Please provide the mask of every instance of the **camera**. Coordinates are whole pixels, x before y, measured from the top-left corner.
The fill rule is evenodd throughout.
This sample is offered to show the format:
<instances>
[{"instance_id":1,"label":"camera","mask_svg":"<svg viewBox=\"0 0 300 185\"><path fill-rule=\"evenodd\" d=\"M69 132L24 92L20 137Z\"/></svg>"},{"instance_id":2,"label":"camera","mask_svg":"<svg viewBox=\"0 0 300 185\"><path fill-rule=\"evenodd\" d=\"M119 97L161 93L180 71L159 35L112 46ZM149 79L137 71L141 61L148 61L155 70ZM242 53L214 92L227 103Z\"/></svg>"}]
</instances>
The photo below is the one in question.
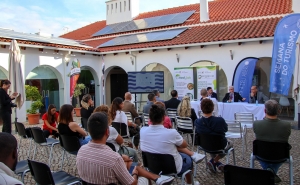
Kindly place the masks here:
<instances>
[{"instance_id":1,"label":"camera","mask_svg":"<svg viewBox=\"0 0 300 185\"><path fill-rule=\"evenodd\" d=\"M16 107L18 106L14 103L10 103L10 106L12 107Z\"/></svg>"}]
</instances>

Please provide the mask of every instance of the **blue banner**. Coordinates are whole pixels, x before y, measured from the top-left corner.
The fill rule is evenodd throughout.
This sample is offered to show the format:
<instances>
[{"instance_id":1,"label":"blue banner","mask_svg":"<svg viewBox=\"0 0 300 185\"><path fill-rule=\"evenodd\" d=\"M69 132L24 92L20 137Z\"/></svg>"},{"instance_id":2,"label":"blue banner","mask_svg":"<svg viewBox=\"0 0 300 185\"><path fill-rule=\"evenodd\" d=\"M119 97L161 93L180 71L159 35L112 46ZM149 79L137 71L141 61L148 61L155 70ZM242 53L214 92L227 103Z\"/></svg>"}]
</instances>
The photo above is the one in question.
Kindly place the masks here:
<instances>
[{"instance_id":1,"label":"blue banner","mask_svg":"<svg viewBox=\"0 0 300 185\"><path fill-rule=\"evenodd\" d=\"M256 63L259 60L256 58L248 57L250 58L246 58L241 61L235 71L233 84L235 92L237 92L244 98L246 98L246 100L244 101L248 102L249 101L249 97L250 91L252 84L252 80Z\"/></svg>"},{"instance_id":2,"label":"blue banner","mask_svg":"<svg viewBox=\"0 0 300 185\"><path fill-rule=\"evenodd\" d=\"M294 70L296 58L295 54L296 50L296 44L300 31L300 14L291 14L286 16L280 20L276 28L274 38L273 45L272 64L271 68L270 87L269 91L275 93L286 95L288 95L291 80Z\"/></svg>"}]
</instances>

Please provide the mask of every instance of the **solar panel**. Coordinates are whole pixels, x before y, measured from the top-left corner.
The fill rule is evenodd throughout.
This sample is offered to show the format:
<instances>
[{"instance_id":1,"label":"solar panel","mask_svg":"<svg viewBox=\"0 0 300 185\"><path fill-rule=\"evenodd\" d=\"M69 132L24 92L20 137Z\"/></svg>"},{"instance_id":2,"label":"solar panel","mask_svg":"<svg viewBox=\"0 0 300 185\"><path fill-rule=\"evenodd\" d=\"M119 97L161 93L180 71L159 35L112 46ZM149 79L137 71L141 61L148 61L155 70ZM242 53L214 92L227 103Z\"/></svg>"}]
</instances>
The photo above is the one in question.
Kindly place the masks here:
<instances>
[{"instance_id":1,"label":"solar panel","mask_svg":"<svg viewBox=\"0 0 300 185\"><path fill-rule=\"evenodd\" d=\"M171 25L180 24L184 23L195 11L187 11L189 12L184 12L159 16L148 18L130 21L119 23L108 25L104 28L92 35L95 36L99 36L109 34L118 33L137 30L165 26Z\"/></svg>"},{"instance_id":2,"label":"solar panel","mask_svg":"<svg viewBox=\"0 0 300 185\"><path fill-rule=\"evenodd\" d=\"M173 29L161 31L152 32L141 34L135 34L131 35L123 36L118 37L104 43L97 47L97 48L114 46L121 45L132 44L137 43L150 42L162 40L167 40L172 39L180 34L186 30L188 28L176 28L178 29Z\"/></svg>"}]
</instances>

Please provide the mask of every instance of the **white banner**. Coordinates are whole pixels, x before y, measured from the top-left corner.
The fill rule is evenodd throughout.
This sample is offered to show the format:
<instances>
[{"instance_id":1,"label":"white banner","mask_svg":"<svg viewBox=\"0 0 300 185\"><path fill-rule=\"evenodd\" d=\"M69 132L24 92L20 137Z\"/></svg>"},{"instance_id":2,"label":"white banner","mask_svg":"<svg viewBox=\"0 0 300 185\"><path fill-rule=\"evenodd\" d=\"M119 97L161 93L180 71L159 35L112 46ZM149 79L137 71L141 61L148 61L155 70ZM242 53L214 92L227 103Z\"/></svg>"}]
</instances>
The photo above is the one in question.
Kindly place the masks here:
<instances>
[{"instance_id":1,"label":"white banner","mask_svg":"<svg viewBox=\"0 0 300 185\"><path fill-rule=\"evenodd\" d=\"M208 87L212 87L212 90L215 92L217 92L217 66L200 66L202 67L197 67L197 87L198 97L200 97L200 92L202 88L208 89L206 88Z\"/></svg>"},{"instance_id":2,"label":"white banner","mask_svg":"<svg viewBox=\"0 0 300 185\"><path fill-rule=\"evenodd\" d=\"M184 67L180 68L174 68L175 74L174 89L177 90L178 94L178 98L181 99L186 95L190 96L190 99L193 100L194 98L194 84L193 71L193 67Z\"/></svg>"}]
</instances>

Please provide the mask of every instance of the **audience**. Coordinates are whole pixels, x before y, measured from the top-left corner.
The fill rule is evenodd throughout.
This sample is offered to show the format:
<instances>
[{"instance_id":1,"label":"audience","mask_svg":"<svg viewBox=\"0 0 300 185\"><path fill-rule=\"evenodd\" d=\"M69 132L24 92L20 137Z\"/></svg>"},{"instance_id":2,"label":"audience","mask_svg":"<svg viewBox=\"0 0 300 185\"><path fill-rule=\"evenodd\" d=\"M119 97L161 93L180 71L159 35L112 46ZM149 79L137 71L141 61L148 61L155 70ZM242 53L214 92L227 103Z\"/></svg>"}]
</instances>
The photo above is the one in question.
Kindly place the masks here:
<instances>
[{"instance_id":1,"label":"audience","mask_svg":"<svg viewBox=\"0 0 300 185\"><path fill-rule=\"evenodd\" d=\"M134 166L131 160L126 156L121 156L115 152L112 151L106 144L107 138L110 136L107 116L103 113L98 113L98 112L91 115L88 121L88 129L92 138L91 142L81 147L76 158L76 163L79 175L82 180L88 183L95 184L119 184L134 185L138 184L138 180L142 177L155 181L159 185L169 184L173 181L174 177L164 176L163 175L159 176L151 173L139 166ZM131 166L134 167L131 175L128 170ZM146 184L145 182L141 184Z\"/></svg>"},{"instance_id":2,"label":"audience","mask_svg":"<svg viewBox=\"0 0 300 185\"><path fill-rule=\"evenodd\" d=\"M214 92L213 91L212 87L207 87L208 97L211 98L216 98L214 99L218 100L217 94Z\"/></svg>"},{"instance_id":3,"label":"audience","mask_svg":"<svg viewBox=\"0 0 300 185\"><path fill-rule=\"evenodd\" d=\"M161 99L160 98L160 92L157 90L153 90L153 92L152 90L153 94L155 94L156 101L163 102L165 101Z\"/></svg>"},{"instance_id":4,"label":"audience","mask_svg":"<svg viewBox=\"0 0 300 185\"><path fill-rule=\"evenodd\" d=\"M150 109L152 105L156 102L156 98L154 93L149 93L148 96L148 102L145 106L144 104L143 111L143 113L149 114Z\"/></svg>"},{"instance_id":5,"label":"audience","mask_svg":"<svg viewBox=\"0 0 300 185\"><path fill-rule=\"evenodd\" d=\"M291 134L291 125L289 122L280 120L277 116L280 110L280 106L277 101L273 100L267 100L265 103L265 116L264 120L254 121L253 126L253 130L255 134L256 139L259 140L273 142L288 142L290 134ZM275 176L275 183L277 183L281 182L281 180L277 175L278 170L282 163L270 163L262 161L258 159L261 165L264 170L269 170L273 172Z\"/></svg>"},{"instance_id":6,"label":"audience","mask_svg":"<svg viewBox=\"0 0 300 185\"><path fill-rule=\"evenodd\" d=\"M119 134L115 128L111 126L112 121L111 120L110 116L107 115L109 115L109 109L107 105L102 105L96 108L95 108L94 112L101 112L108 116L108 121L109 128L110 134L107 140L108 143L112 143L114 145L116 152L118 152L120 154L124 154L129 156L132 157L134 162L138 162L138 158L137 154L135 150L129 147L123 146L123 142L124 142L123 138Z\"/></svg>"},{"instance_id":7,"label":"audience","mask_svg":"<svg viewBox=\"0 0 300 185\"><path fill-rule=\"evenodd\" d=\"M201 97L201 101L204 99L210 99L208 96L208 93L206 89L204 88L200 90L200 94L202 98ZM216 100L213 98L211 99L213 103L214 104L214 108L213 113L215 116L218 116L218 104L217 100ZM200 103L201 105L201 102ZM201 110L201 107L200 108Z\"/></svg>"},{"instance_id":8,"label":"audience","mask_svg":"<svg viewBox=\"0 0 300 185\"><path fill-rule=\"evenodd\" d=\"M204 155L193 152L187 149L188 144L182 137L175 129L167 129L162 125L164 120L165 112L164 108L160 105L152 105L149 116L153 124L148 127L142 127L141 132L141 150L147 152L163 154L169 154L174 156L175 163L178 175L182 175L186 170L192 170L193 166L193 161L198 163L204 159ZM192 173L188 173L185 178L187 185L192 183L191 177Z\"/></svg>"},{"instance_id":9,"label":"audience","mask_svg":"<svg viewBox=\"0 0 300 185\"><path fill-rule=\"evenodd\" d=\"M231 142L226 140L225 134L228 130L228 126L224 119L221 117L216 117L212 115L214 109L214 105L211 99L203 99L201 102L201 109L203 113L203 116L195 121L196 131L197 134L206 134L219 135L223 137L223 145L225 150L228 150L233 146ZM215 173L217 171L222 173L224 169L224 165L218 160L225 157L225 154L210 154L212 158L211 159L207 164L207 167L208 165L210 171Z\"/></svg>"},{"instance_id":10,"label":"audience","mask_svg":"<svg viewBox=\"0 0 300 185\"><path fill-rule=\"evenodd\" d=\"M132 96L130 92L126 92L125 95L124 105L122 109L122 111L126 112L130 112L133 118L134 120L135 118L135 123L138 125L140 125L142 121L141 120L141 119L138 114L133 103L131 103Z\"/></svg>"},{"instance_id":11,"label":"audience","mask_svg":"<svg viewBox=\"0 0 300 185\"><path fill-rule=\"evenodd\" d=\"M225 94L224 99L223 97L223 102L230 102L228 103L233 102L244 101L247 99L240 96L242 95L238 94L240 93L234 92L234 88L233 86L229 86L229 92Z\"/></svg>"},{"instance_id":12,"label":"audience","mask_svg":"<svg viewBox=\"0 0 300 185\"><path fill-rule=\"evenodd\" d=\"M164 117L163 126L168 129L172 128L172 123L170 118L166 115ZM165 104L161 102L156 102L153 104L159 105L165 109ZM148 124L151 125L152 123L150 119L149 118Z\"/></svg>"},{"instance_id":13,"label":"audience","mask_svg":"<svg viewBox=\"0 0 300 185\"><path fill-rule=\"evenodd\" d=\"M139 137L140 139L139 132L139 127L135 124L127 120L127 118L126 114L122 111L124 104L122 98L118 97L113 100L110 110L109 115L111 118L113 122L117 122L124 123L128 125L129 132L131 137L134 136L135 136L134 140L134 144L136 148L138 148L139 142Z\"/></svg>"},{"instance_id":14,"label":"audience","mask_svg":"<svg viewBox=\"0 0 300 185\"><path fill-rule=\"evenodd\" d=\"M84 118L88 119L93 112L94 110L94 101L92 99L90 94L85 94L87 95L84 95L81 101L81 105L82 105L80 112L82 118Z\"/></svg>"},{"instance_id":15,"label":"audience","mask_svg":"<svg viewBox=\"0 0 300 185\"><path fill-rule=\"evenodd\" d=\"M191 118L193 123L194 123L194 122L197 118L197 116L194 109L192 107L191 109L190 98L189 96L184 96L184 97L180 103L177 109L177 115L181 117L189 117Z\"/></svg>"},{"instance_id":16,"label":"audience","mask_svg":"<svg viewBox=\"0 0 300 185\"><path fill-rule=\"evenodd\" d=\"M50 134L51 136L52 134L53 138L57 138L58 136L58 129L55 127L57 127L58 113L57 114L55 105L51 104L49 104L47 112L42 116L42 120L44 121L43 127L42 125L44 135L47 139L48 138Z\"/></svg>"},{"instance_id":17,"label":"audience","mask_svg":"<svg viewBox=\"0 0 300 185\"><path fill-rule=\"evenodd\" d=\"M14 178L14 171L17 165L18 161L17 142L16 138L12 135L8 133L4 132L0 133L0 150L1 148L0 157L0 184L3 185L23 185L23 183L18 180Z\"/></svg>"},{"instance_id":18,"label":"audience","mask_svg":"<svg viewBox=\"0 0 300 185\"><path fill-rule=\"evenodd\" d=\"M172 98L170 100L163 102L165 103L165 107L166 109L170 108L173 109L177 109L178 105L180 104L180 100L178 100L178 94L176 90L172 90L171 93Z\"/></svg>"},{"instance_id":19,"label":"audience","mask_svg":"<svg viewBox=\"0 0 300 185\"><path fill-rule=\"evenodd\" d=\"M261 104L270 99L265 95L264 96L263 92L258 92L257 86L252 86L251 89L250 97L249 99L249 103L256 103L256 101Z\"/></svg>"},{"instance_id":20,"label":"audience","mask_svg":"<svg viewBox=\"0 0 300 185\"><path fill-rule=\"evenodd\" d=\"M77 123L73 121L73 106L69 104L64 104L60 109L59 118L58 122L59 120L58 130L61 135L74 136L78 137L81 145L87 144L91 139L91 137L86 134L88 133L84 131Z\"/></svg>"}]
</instances>

